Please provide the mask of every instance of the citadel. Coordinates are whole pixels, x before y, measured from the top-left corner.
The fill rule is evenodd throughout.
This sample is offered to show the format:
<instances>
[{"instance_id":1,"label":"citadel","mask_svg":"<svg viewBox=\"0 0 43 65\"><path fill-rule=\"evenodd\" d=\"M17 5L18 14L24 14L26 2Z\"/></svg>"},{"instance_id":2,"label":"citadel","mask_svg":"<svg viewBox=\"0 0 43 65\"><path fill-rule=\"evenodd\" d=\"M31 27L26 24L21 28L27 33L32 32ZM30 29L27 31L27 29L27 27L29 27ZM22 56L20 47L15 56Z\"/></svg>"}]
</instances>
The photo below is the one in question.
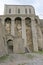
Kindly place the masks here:
<instances>
[{"instance_id":1,"label":"citadel","mask_svg":"<svg viewBox=\"0 0 43 65\"><path fill-rule=\"evenodd\" d=\"M35 10L33 6L29 5L5 5L4 10L4 15L0 15L0 56L6 54L15 53L13 54L18 53L32 52L34 51L37 52L40 50L42 51L43 49L43 19L40 19L38 15L35 14Z\"/></svg>"}]
</instances>

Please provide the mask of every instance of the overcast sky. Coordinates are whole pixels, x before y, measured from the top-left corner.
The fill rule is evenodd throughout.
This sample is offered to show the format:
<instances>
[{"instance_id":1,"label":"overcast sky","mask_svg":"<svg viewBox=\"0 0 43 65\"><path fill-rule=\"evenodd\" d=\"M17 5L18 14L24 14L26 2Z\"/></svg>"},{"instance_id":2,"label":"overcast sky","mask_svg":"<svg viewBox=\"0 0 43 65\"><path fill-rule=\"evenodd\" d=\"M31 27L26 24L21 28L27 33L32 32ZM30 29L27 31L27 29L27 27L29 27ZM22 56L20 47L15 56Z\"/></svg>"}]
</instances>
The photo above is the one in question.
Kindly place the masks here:
<instances>
[{"instance_id":1,"label":"overcast sky","mask_svg":"<svg viewBox=\"0 0 43 65\"><path fill-rule=\"evenodd\" d=\"M33 5L33 6L35 9L36 15L37 15L41 18L43 18L43 0L0 0L0 15L3 15L4 13L4 6L5 4L9 4L10 6L10 4L15 5Z\"/></svg>"}]
</instances>

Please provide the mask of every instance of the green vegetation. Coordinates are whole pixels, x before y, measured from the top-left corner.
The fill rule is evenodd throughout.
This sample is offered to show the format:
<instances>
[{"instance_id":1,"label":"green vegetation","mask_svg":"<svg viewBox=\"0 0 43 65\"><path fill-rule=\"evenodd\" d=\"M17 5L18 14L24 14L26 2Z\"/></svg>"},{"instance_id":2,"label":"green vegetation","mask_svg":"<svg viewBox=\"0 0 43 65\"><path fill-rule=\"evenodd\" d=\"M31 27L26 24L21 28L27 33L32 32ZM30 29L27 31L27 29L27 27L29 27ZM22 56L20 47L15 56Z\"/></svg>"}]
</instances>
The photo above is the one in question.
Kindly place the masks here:
<instances>
[{"instance_id":1,"label":"green vegetation","mask_svg":"<svg viewBox=\"0 0 43 65\"><path fill-rule=\"evenodd\" d=\"M20 52L15 54L25 54L25 52L18 51Z\"/></svg>"},{"instance_id":2,"label":"green vegetation","mask_svg":"<svg viewBox=\"0 0 43 65\"><path fill-rule=\"evenodd\" d=\"M30 59L32 59L34 56L35 55L27 54L27 57Z\"/></svg>"},{"instance_id":3,"label":"green vegetation","mask_svg":"<svg viewBox=\"0 0 43 65\"><path fill-rule=\"evenodd\" d=\"M39 51L37 52L33 52L36 53L43 54L43 51Z\"/></svg>"},{"instance_id":4,"label":"green vegetation","mask_svg":"<svg viewBox=\"0 0 43 65\"><path fill-rule=\"evenodd\" d=\"M1 56L0 58L0 62L3 61L5 61L8 57L8 55L4 56Z\"/></svg>"},{"instance_id":5,"label":"green vegetation","mask_svg":"<svg viewBox=\"0 0 43 65\"><path fill-rule=\"evenodd\" d=\"M23 64L17 64L20 65L25 65L25 63Z\"/></svg>"}]
</instances>

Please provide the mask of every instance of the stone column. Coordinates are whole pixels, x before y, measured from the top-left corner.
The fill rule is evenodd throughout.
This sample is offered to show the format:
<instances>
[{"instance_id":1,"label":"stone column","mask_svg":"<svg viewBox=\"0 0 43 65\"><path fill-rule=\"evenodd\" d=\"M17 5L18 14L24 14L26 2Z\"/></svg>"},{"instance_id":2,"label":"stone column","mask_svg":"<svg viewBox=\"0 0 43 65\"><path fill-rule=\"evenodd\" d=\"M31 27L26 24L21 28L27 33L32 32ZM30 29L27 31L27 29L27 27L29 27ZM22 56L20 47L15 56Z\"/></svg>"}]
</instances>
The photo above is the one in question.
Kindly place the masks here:
<instances>
[{"instance_id":1,"label":"stone column","mask_svg":"<svg viewBox=\"0 0 43 65\"><path fill-rule=\"evenodd\" d=\"M22 18L22 39L24 39L24 47L26 47L26 30L25 19Z\"/></svg>"},{"instance_id":2,"label":"stone column","mask_svg":"<svg viewBox=\"0 0 43 65\"><path fill-rule=\"evenodd\" d=\"M37 32L38 38L38 45L42 50L43 48L43 43L42 32L40 26L40 21L38 17L37 19L38 23L36 24L37 28Z\"/></svg>"},{"instance_id":3,"label":"stone column","mask_svg":"<svg viewBox=\"0 0 43 65\"><path fill-rule=\"evenodd\" d=\"M41 36L40 39L41 39L40 44L43 51L43 37L42 32L40 27L40 23L39 23L40 21L38 17L38 24L39 22L38 26L39 24L40 35Z\"/></svg>"},{"instance_id":4,"label":"stone column","mask_svg":"<svg viewBox=\"0 0 43 65\"><path fill-rule=\"evenodd\" d=\"M7 48L5 47L8 47L4 45L6 44L5 41L6 41L5 34L5 29L3 23L2 25L3 20L1 20L0 23L0 56L6 55L7 53Z\"/></svg>"},{"instance_id":5,"label":"stone column","mask_svg":"<svg viewBox=\"0 0 43 65\"><path fill-rule=\"evenodd\" d=\"M11 22L11 35L15 36L14 35L15 33L14 32L14 19L12 19Z\"/></svg>"},{"instance_id":6,"label":"stone column","mask_svg":"<svg viewBox=\"0 0 43 65\"><path fill-rule=\"evenodd\" d=\"M6 36L4 35L6 35L5 30L5 19L3 17L2 22L3 32L2 36L3 34L3 44L4 42L3 46L4 44L4 49L3 49L5 54L8 54L7 44L6 40Z\"/></svg>"},{"instance_id":7,"label":"stone column","mask_svg":"<svg viewBox=\"0 0 43 65\"><path fill-rule=\"evenodd\" d=\"M33 44L33 49L34 51L38 51L38 47L37 36L37 31L35 21L33 17L31 19L31 24L32 32Z\"/></svg>"}]
</instances>

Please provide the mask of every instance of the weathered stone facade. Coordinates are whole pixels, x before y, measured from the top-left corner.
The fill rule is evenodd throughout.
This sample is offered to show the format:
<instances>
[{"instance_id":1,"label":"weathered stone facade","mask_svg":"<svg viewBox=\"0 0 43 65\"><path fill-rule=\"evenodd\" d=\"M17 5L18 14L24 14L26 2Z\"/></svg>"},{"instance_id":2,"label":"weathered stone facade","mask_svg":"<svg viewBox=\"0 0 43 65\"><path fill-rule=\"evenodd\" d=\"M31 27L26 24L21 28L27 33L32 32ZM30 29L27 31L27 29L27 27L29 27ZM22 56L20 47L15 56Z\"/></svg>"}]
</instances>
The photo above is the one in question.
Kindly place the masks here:
<instances>
[{"instance_id":1,"label":"weathered stone facade","mask_svg":"<svg viewBox=\"0 0 43 65\"><path fill-rule=\"evenodd\" d=\"M34 51L43 50L43 42L42 44L43 40L43 34L42 33L43 25L40 23L43 23L43 20L39 19L39 18L35 13L35 11L33 7L29 5L5 5L4 15L0 15L0 54L1 52L0 56L1 54L4 55L2 54L15 53L19 53L30 52ZM42 27L40 26L42 25Z\"/></svg>"}]
</instances>

